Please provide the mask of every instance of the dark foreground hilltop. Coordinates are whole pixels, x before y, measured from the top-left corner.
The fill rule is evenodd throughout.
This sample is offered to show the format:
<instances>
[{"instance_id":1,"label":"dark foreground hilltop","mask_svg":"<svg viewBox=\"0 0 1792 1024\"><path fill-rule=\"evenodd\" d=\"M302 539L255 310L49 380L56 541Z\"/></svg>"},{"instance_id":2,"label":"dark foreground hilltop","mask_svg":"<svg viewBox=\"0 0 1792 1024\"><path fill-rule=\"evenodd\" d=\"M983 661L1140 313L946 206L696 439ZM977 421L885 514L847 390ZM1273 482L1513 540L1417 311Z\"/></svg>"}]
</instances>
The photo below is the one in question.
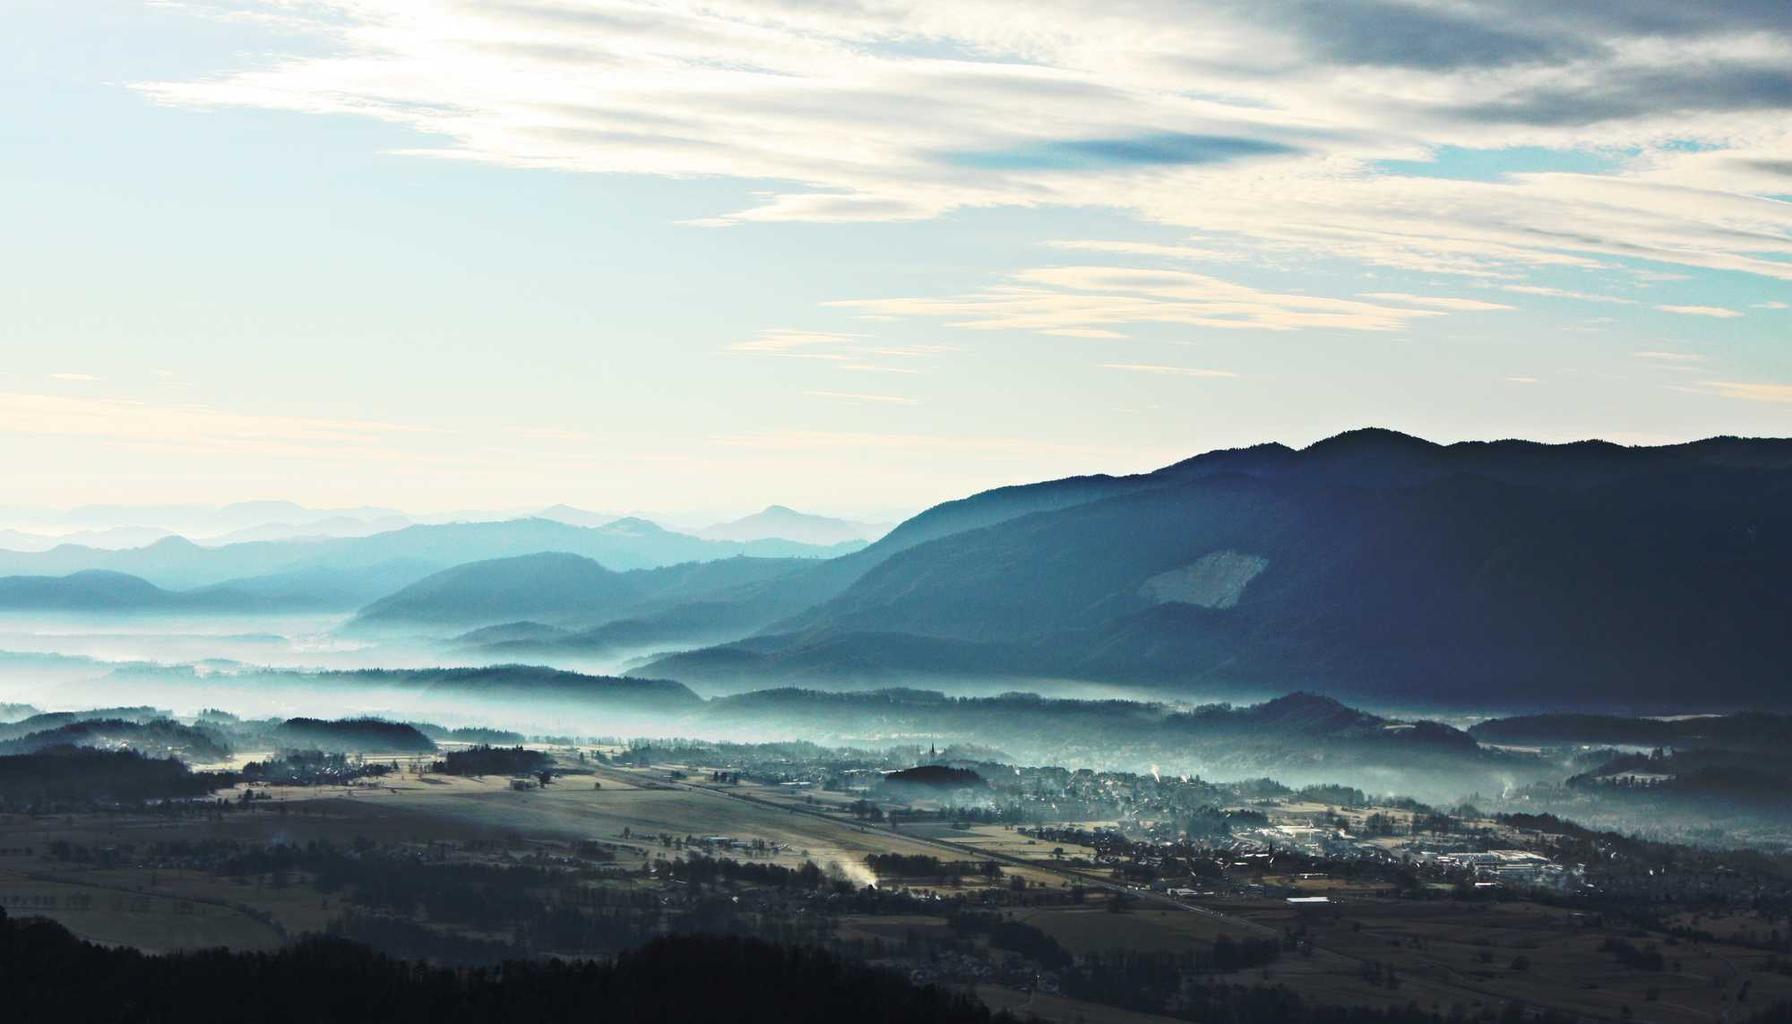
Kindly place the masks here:
<instances>
[{"instance_id":1,"label":"dark foreground hilltop","mask_svg":"<svg viewBox=\"0 0 1792 1024\"><path fill-rule=\"evenodd\" d=\"M937 1022L941 1024L983 1024L1000 1018L964 995L911 984L894 974L847 963L827 953L741 938L686 936L659 939L612 962L512 962L496 968L451 970L395 960L350 942L314 938L273 953L202 952L158 957L85 943L50 921L9 919L0 911L0 999L10 1021L112 1021L241 1024L379 1021L389 1024L472 1024L478 1022L593 1020L641 1022L729 1021L767 1024Z\"/></svg>"}]
</instances>

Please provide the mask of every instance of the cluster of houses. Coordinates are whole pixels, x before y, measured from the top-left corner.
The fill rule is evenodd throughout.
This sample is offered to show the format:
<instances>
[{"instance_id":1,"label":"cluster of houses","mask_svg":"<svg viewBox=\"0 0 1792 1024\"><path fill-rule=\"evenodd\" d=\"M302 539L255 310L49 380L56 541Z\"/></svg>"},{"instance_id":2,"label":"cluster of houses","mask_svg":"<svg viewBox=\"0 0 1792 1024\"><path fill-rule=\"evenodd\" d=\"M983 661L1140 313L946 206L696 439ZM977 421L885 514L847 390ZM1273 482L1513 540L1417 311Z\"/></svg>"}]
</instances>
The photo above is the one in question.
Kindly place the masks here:
<instances>
[{"instance_id":1,"label":"cluster of houses","mask_svg":"<svg viewBox=\"0 0 1792 1024\"><path fill-rule=\"evenodd\" d=\"M1479 885L1511 884L1545 888L1567 888L1581 882L1584 872L1579 866L1558 864L1538 853L1519 849L1499 849L1495 850L1444 852L1422 850L1415 852L1414 859L1420 862L1467 871L1474 875Z\"/></svg>"}]
</instances>

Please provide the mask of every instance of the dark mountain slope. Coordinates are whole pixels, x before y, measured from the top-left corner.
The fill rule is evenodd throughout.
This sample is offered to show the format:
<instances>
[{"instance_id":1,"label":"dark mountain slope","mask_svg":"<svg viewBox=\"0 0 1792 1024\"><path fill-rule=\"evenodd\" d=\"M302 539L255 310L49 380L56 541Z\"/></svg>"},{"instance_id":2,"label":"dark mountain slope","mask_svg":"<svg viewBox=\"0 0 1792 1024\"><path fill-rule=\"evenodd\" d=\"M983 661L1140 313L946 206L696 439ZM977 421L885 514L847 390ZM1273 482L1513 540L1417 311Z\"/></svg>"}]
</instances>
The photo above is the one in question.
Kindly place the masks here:
<instances>
[{"instance_id":1,"label":"dark mountain slope","mask_svg":"<svg viewBox=\"0 0 1792 1024\"><path fill-rule=\"evenodd\" d=\"M769 627L787 631L804 627L803 613L834 597L892 555L928 541L1005 522L1032 513L1062 509L1116 495L1161 485L1168 479L1189 480L1242 467L1261 469L1295 453L1279 444L1208 453L1154 473L1125 477L1087 476L999 488L935 506L907 520L874 543L840 557L797 566L792 572L742 583L737 589L688 595L688 604L669 600L659 607L634 611L627 621L603 624L578 637L557 638L550 647L534 647L531 639L521 638L495 650L518 652L541 650L592 652L669 642L711 642L723 636L739 636Z\"/></svg>"},{"instance_id":2,"label":"dark mountain slope","mask_svg":"<svg viewBox=\"0 0 1792 1024\"><path fill-rule=\"evenodd\" d=\"M1454 704L1585 699L1654 704L1792 703L1783 668L1792 658L1782 623L1792 620L1792 593L1780 584L1792 566L1792 444L1723 439L1658 449L1521 443L1439 446L1383 432L1354 432L1304 450L1247 449L1171 467L1117 495L1017 518L917 545L872 568L846 590L745 651L777 669L779 659L832 646L832 665L806 661L806 676L851 675L863 660L855 638L876 635L880 671L957 674L983 660L973 652L943 657L937 640L1026 651L1011 670L1209 690L1276 691L1305 687L1361 698ZM707 679L704 651L650 668L695 682ZM728 652L727 683L741 686L751 658ZM891 634L918 638L906 655Z\"/></svg>"},{"instance_id":3,"label":"dark mountain slope","mask_svg":"<svg viewBox=\"0 0 1792 1024\"><path fill-rule=\"evenodd\" d=\"M436 573L367 606L357 615L358 624L371 625L402 622L456 624L486 623L524 618L562 618L574 612L602 616L619 612L640 596L641 588L626 575L608 570L595 561L577 555L552 552L473 562Z\"/></svg>"},{"instance_id":4,"label":"dark mountain slope","mask_svg":"<svg viewBox=\"0 0 1792 1024\"><path fill-rule=\"evenodd\" d=\"M61 576L19 576L0 578L0 608L12 610L134 610L173 607L180 602L179 595L162 589L140 578L121 573L92 570Z\"/></svg>"},{"instance_id":5,"label":"dark mountain slope","mask_svg":"<svg viewBox=\"0 0 1792 1024\"><path fill-rule=\"evenodd\" d=\"M184 592L165 590L137 576L101 570L87 570L63 576L22 576L0 577L0 610L32 612L130 613L192 611L249 610L265 608L271 603L268 597L227 586Z\"/></svg>"},{"instance_id":6,"label":"dark mountain slope","mask_svg":"<svg viewBox=\"0 0 1792 1024\"><path fill-rule=\"evenodd\" d=\"M775 598L796 614L837 596L869 570L896 554L935 539L985 527L1037 512L1062 509L1152 484L1147 476L1118 478L1102 475L1065 479L999 488L934 506L905 521L877 541L856 552L823 562L802 574L784 581L776 588ZM795 620L779 628L796 628L802 623Z\"/></svg>"}]
</instances>

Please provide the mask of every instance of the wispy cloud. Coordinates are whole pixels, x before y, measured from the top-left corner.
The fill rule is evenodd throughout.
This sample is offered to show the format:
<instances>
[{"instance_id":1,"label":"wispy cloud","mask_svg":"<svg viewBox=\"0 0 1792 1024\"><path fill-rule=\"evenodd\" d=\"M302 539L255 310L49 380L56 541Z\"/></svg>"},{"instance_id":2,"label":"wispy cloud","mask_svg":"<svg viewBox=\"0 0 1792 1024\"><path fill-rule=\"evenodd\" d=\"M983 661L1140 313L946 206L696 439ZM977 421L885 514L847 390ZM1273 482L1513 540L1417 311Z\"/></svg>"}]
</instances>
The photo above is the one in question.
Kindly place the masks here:
<instances>
[{"instance_id":1,"label":"wispy cloud","mask_svg":"<svg viewBox=\"0 0 1792 1024\"><path fill-rule=\"evenodd\" d=\"M518 437L535 441L559 442L581 444L594 440L593 435L587 431L571 429L562 427L540 426L532 427L524 426L513 428L510 432Z\"/></svg>"},{"instance_id":2,"label":"wispy cloud","mask_svg":"<svg viewBox=\"0 0 1792 1024\"><path fill-rule=\"evenodd\" d=\"M1792 85L1792 34L1779 3L1700 4L1695 18L1672 4L1538 4L1531 0L1477 0L1471 3L1155 2L1091 7L1080 0L911 0L891 5L821 5L775 0L672 6L605 0L576 5L244 0L222 10L273 16L311 31L303 50L135 87L159 102L195 107L240 106L379 119L433 139L414 154L524 168L783 182L746 209L697 219L703 223L912 220L990 206L1109 208L1267 251L1312 252L1388 266L1499 279L1540 267L1605 268L1617 260L1728 270L1792 281L1792 205L1767 199L1785 192ZM1599 170L1428 174L1428 161L1451 149L1497 154L1525 148L1558 153L1624 153Z\"/></svg>"},{"instance_id":3,"label":"wispy cloud","mask_svg":"<svg viewBox=\"0 0 1792 1024\"><path fill-rule=\"evenodd\" d=\"M1655 309L1673 314L1727 319L1741 317L1743 313L1733 309L1722 307L1699 305L1656 305Z\"/></svg>"},{"instance_id":4,"label":"wispy cloud","mask_svg":"<svg viewBox=\"0 0 1792 1024\"><path fill-rule=\"evenodd\" d=\"M1699 354L1660 350L1646 350L1631 353L1633 358L1659 363L1679 365L1685 365L1703 362L1705 357Z\"/></svg>"},{"instance_id":5,"label":"wispy cloud","mask_svg":"<svg viewBox=\"0 0 1792 1024\"><path fill-rule=\"evenodd\" d=\"M916 398L894 395L835 391L827 390L809 390L802 393L809 396L865 404L886 404L910 406L920 404Z\"/></svg>"},{"instance_id":6,"label":"wispy cloud","mask_svg":"<svg viewBox=\"0 0 1792 1024\"><path fill-rule=\"evenodd\" d=\"M1131 256L1145 256L1176 260L1199 261L1225 261L1238 259L1240 253L1207 247L1117 240L1053 240L1044 243L1047 247L1067 251L1080 251Z\"/></svg>"},{"instance_id":7,"label":"wispy cloud","mask_svg":"<svg viewBox=\"0 0 1792 1024\"><path fill-rule=\"evenodd\" d=\"M1364 293L1363 298L1457 312L1492 311L1512 310L1514 306L1461 297L1420 295L1394 292Z\"/></svg>"},{"instance_id":8,"label":"wispy cloud","mask_svg":"<svg viewBox=\"0 0 1792 1024\"><path fill-rule=\"evenodd\" d=\"M1699 386L1704 390L1724 397L1755 402L1778 403L1792 403L1792 384L1725 381L1705 381Z\"/></svg>"},{"instance_id":9,"label":"wispy cloud","mask_svg":"<svg viewBox=\"0 0 1792 1024\"><path fill-rule=\"evenodd\" d=\"M731 344L727 347L730 351L779 354L802 353L814 348L835 346L855 340L863 335L784 329L767 329L757 333L753 338Z\"/></svg>"},{"instance_id":10,"label":"wispy cloud","mask_svg":"<svg viewBox=\"0 0 1792 1024\"><path fill-rule=\"evenodd\" d=\"M1636 305L1636 300L1622 297L1571 290L1547 286L1520 284L1506 284L1497 286L1502 290L1517 294L1570 299L1589 302L1628 305Z\"/></svg>"},{"instance_id":11,"label":"wispy cloud","mask_svg":"<svg viewBox=\"0 0 1792 1024\"><path fill-rule=\"evenodd\" d=\"M1288 331L1315 328L1361 331L1397 331L1416 319L1444 315L1442 311L1262 289L1186 271L1089 266L1069 266L1023 270L1009 276L1008 282L977 292L945 298L917 297L836 301L830 305L894 316L946 319L950 327L972 330L1013 330L1065 336L1110 339L1124 335L1117 328L1129 325L1158 324L1209 329Z\"/></svg>"},{"instance_id":12,"label":"wispy cloud","mask_svg":"<svg viewBox=\"0 0 1792 1024\"><path fill-rule=\"evenodd\" d=\"M906 375L918 374L923 372L913 367L905 366L882 365L865 363L842 363L838 365L838 369L848 372L901 374Z\"/></svg>"},{"instance_id":13,"label":"wispy cloud","mask_svg":"<svg viewBox=\"0 0 1792 1024\"><path fill-rule=\"evenodd\" d=\"M953 351L951 346L934 344L898 345L869 342L864 334L781 329L767 329L759 332L752 338L725 346L731 352L820 361L842 371L914 374L923 372L925 364L921 361Z\"/></svg>"},{"instance_id":14,"label":"wispy cloud","mask_svg":"<svg viewBox=\"0 0 1792 1024\"><path fill-rule=\"evenodd\" d=\"M1229 371L1168 365L1128 363L1104 363L1098 365L1102 368L1158 375L1197 378L1235 378L1239 375Z\"/></svg>"},{"instance_id":15,"label":"wispy cloud","mask_svg":"<svg viewBox=\"0 0 1792 1024\"><path fill-rule=\"evenodd\" d=\"M95 382L100 379L92 374L77 372L54 372L48 375L50 379L67 382Z\"/></svg>"},{"instance_id":16,"label":"wispy cloud","mask_svg":"<svg viewBox=\"0 0 1792 1024\"><path fill-rule=\"evenodd\" d=\"M712 442L725 447L782 452L866 451L871 450L932 456L942 453L973 453L995 455L1022 455L1046 458L1087 457L1111 458L1122 453L1113 447L1088 443L1056 441L1042 438L968 434L881 433L845 431L771 431L767 432L717 435Z\"/></svg>"}]
</instances>

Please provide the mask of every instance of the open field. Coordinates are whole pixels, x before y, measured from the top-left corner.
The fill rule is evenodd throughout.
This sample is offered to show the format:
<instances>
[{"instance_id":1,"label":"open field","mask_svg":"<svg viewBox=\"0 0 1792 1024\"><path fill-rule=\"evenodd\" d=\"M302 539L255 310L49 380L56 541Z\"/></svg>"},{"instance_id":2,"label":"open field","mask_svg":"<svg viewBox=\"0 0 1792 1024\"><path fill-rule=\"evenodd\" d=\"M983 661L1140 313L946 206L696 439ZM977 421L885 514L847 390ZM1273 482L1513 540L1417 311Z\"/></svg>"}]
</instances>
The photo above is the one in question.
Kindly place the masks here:
<instances>
[{"instance_id":1,"label":"open field","mask_svg":"<svg viewBox=\"0 0 1792 1024\"><path fill-rule=\"evenodd\" d=\"M1772 955L1728 944L1678 941L1669 936L1638 934L1582 920L1570 912L1524 901L1467 905L1447 900L1426 901L1350 898L1327 906L1300 909L1272 900L1228 900L1211 904L1217 911L1280 929L1304 927L1319 949L1362 963L1381 963L1403 977L1402 989L1450 990L1556 1007L1593 1017L1616 1018L1631 1014L1643 1020L1717 1020L1738 1008L1737 993L1748 982L1747 1005L1760 1006L1792 996L1792 979L1766 969ZM1656 945L1664 955L1666 967L1658 972L1626 966L1602 946L1614 936L1639 945Z\"/></svg>"},{"instance_id":2,"label":"open field","mask_svg":"<svg viewBox=\"0 0 1792 1024\"><path fill-rule=\"evenodd\" d=\"M1068 1024L1170 1024L1175 1018L1137 1012L1057 995L1034 992L1022 992L993 985L980 985L975 988L976 995L993 1009L1010 1011L1023 1019L1030 1016L1046 1021Z\"/></svg>"},{"instance_id":3,"label":"open field","mask_svg":"<svg viewBox=\"0 0 1792 1024\"><path fill-rule=\"evenodd\" d=\"M225 946L235 949L273 949L286 939L286 930L256 913L268 906L254 894L248 894L258 907L210 879L181 879L165 874L153 880L137 876L82 875L78 878L35 871L0 869L0 908L15 916L44 916L60 921L79 937L106 944L126 945L152 952Z\"/></svg>"}]
</instances>

